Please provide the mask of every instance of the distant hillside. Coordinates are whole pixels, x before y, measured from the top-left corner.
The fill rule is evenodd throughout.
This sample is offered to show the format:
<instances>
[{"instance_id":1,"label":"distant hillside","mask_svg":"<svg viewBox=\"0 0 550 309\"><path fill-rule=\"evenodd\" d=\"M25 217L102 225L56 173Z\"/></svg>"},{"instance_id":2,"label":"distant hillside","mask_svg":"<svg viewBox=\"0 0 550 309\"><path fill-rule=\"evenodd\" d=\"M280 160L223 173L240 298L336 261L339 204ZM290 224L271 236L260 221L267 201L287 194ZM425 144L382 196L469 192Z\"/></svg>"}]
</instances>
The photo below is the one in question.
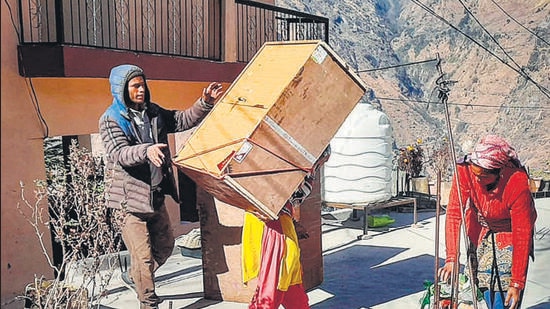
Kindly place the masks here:
<instances>
[{"instance_id":1,"label":"distant hillside","mask_svg":"<svg viewBox=\"0 0 550 309\"><path fill-rule=\"evenodd\" d=\"M344 58L352 68L359 71L424 61L440 57L445 80L457 81L450 87L449 102L451 125L458 155L470 150L479 137L487 133L495 133L506 137L517 149L523 162L532 170L550 170L550 155L547 149L550 145L550 0L524 0L420 1L441 18L434 16L411 0L278 0L276 5L327 17L330 21L330 44L338 54ZM370 96L391 119L397 146L401 147L422 138L428 148L438 144L447 133L443 105L429 102L438 102L436 83L439 74L434 62L363 73L359 74L372 90ZM528 76L534 83L507 66L502 61ZM460 30L463 34L449 26L445 21Z\"/></svg>"}]
</instances>

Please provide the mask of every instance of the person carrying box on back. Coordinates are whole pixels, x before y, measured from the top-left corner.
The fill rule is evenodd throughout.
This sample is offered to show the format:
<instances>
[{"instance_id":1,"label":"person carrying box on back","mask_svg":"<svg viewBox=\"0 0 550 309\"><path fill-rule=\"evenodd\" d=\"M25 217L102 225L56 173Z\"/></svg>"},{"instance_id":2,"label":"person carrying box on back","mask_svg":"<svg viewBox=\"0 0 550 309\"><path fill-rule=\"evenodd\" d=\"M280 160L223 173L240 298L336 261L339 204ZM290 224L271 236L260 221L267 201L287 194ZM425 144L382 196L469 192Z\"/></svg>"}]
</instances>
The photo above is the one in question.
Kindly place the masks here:
<instances>
[{"instance_id":1,"label":"person carrying box on back","mask_svg":"<svg viewBox=\"0 0 550 309\"><path fill-rule=\"evenodd\" d=\"M309 309L309 300L302 284L302 269L300 257L299 239L308 237L307 231L303 229L299 222L300 218L300 206L310 193L317 169L328 160L330 153L330 145L313 166L311 172L305 176L304 181L281 210L278 219L271 220L249 212L245 212L242 241L242 258L243 280L245 284L257 277L258 283L255 292L249 305L249 309L277 309L281 305L288 309Z\"/></svg>"}]
</instances>

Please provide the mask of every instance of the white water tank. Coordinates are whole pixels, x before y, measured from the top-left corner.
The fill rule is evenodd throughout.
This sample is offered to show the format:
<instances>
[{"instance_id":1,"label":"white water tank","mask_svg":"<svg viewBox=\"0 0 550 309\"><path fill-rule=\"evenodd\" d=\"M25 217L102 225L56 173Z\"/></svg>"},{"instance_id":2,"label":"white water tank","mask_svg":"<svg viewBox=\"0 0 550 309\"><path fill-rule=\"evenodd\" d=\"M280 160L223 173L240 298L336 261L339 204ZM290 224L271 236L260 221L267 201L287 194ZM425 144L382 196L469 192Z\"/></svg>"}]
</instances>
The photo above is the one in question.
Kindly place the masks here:
<instances>
[{"instance_id":1,"label":"white water tank","mask_svg":"<svg viewBox=\"0 0 550 309\"><path fill-rule=\"evenodd\" d=\"M324 202L349 204L382 202L388 200L392 197L392 146L393 142L391 125L388 117L382 112L374 108L371 104L359 103L344 122L330 143L331 147L331 156L324 166L322 181L322 197Z\"/></svg>"}]
</instances>

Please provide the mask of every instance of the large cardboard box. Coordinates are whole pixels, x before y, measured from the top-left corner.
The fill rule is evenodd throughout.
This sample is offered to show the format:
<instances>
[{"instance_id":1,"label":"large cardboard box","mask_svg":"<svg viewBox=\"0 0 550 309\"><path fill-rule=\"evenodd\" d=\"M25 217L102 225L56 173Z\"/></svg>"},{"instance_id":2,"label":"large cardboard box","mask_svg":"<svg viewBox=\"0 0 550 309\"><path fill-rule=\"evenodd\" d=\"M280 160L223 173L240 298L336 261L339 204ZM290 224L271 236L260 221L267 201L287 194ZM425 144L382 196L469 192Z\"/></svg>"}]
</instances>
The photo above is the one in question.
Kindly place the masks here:
<instances>
[{"instance_id":1,"label":"large cardboard box","mask_svg":"<svg viewBox=\"0 0 550 309\"><path fill-rule=\"evenodd\" d=\"M328 45L321 41L298 41L294 42L269 42L264 45L232 84L214 108L197 128L173 160L176 166L217 199L228 204L275 219L287 200L302 182L348 115L366 91L366 87L357 75L353 73Z\"/></svg>"}]
</instances>

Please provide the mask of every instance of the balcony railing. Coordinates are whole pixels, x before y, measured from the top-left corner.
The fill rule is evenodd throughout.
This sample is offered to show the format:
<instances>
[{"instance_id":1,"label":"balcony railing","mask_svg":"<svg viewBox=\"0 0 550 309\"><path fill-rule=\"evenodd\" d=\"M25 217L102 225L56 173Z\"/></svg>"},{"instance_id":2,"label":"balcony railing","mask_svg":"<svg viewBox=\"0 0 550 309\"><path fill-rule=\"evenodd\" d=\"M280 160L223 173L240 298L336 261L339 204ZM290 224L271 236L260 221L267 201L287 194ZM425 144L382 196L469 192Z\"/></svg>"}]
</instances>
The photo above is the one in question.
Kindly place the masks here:
<instances>
[{"instance_id":1,"label":"balcony railing","mask_svg":"<svg viewBox=\"0 0 550 309\"><path fill-rule=\"evenodd\" d=\"M189 57L221 61L222 49L222 0L19 0L20 39L22 44L60 44L122 50ZM328 41L328 19L251 1L236 0L237 14L237 29L238 61L248 62L265 41L275 41L319 39Z\"/></svg>"},{"instance_id":2,"label":"balcony railing","mask_svg":"<svg viewBox=\"0 0 550 309\"><path fill-rule=\"evenodd\" d=\"M266 41L312 40L325 40L328 44L328 38L329 24L327 18L304 13L269 5L252 1L242 0L235 0L237 7L237 39L238 53L237 57L238 61L248 62Z\"/></svg>"},{"instance_id":3,"label":"balcony railing","mask_svg":"<svg viewBox=\"0 0 550 309\"><path fill-rule=\"evenodd\" d=\"M221 60L221 0L59 0L20 0L21 43L53 43L126 50L160 54L176 55L217 60Z\"/></svg>"}]
</instances>

